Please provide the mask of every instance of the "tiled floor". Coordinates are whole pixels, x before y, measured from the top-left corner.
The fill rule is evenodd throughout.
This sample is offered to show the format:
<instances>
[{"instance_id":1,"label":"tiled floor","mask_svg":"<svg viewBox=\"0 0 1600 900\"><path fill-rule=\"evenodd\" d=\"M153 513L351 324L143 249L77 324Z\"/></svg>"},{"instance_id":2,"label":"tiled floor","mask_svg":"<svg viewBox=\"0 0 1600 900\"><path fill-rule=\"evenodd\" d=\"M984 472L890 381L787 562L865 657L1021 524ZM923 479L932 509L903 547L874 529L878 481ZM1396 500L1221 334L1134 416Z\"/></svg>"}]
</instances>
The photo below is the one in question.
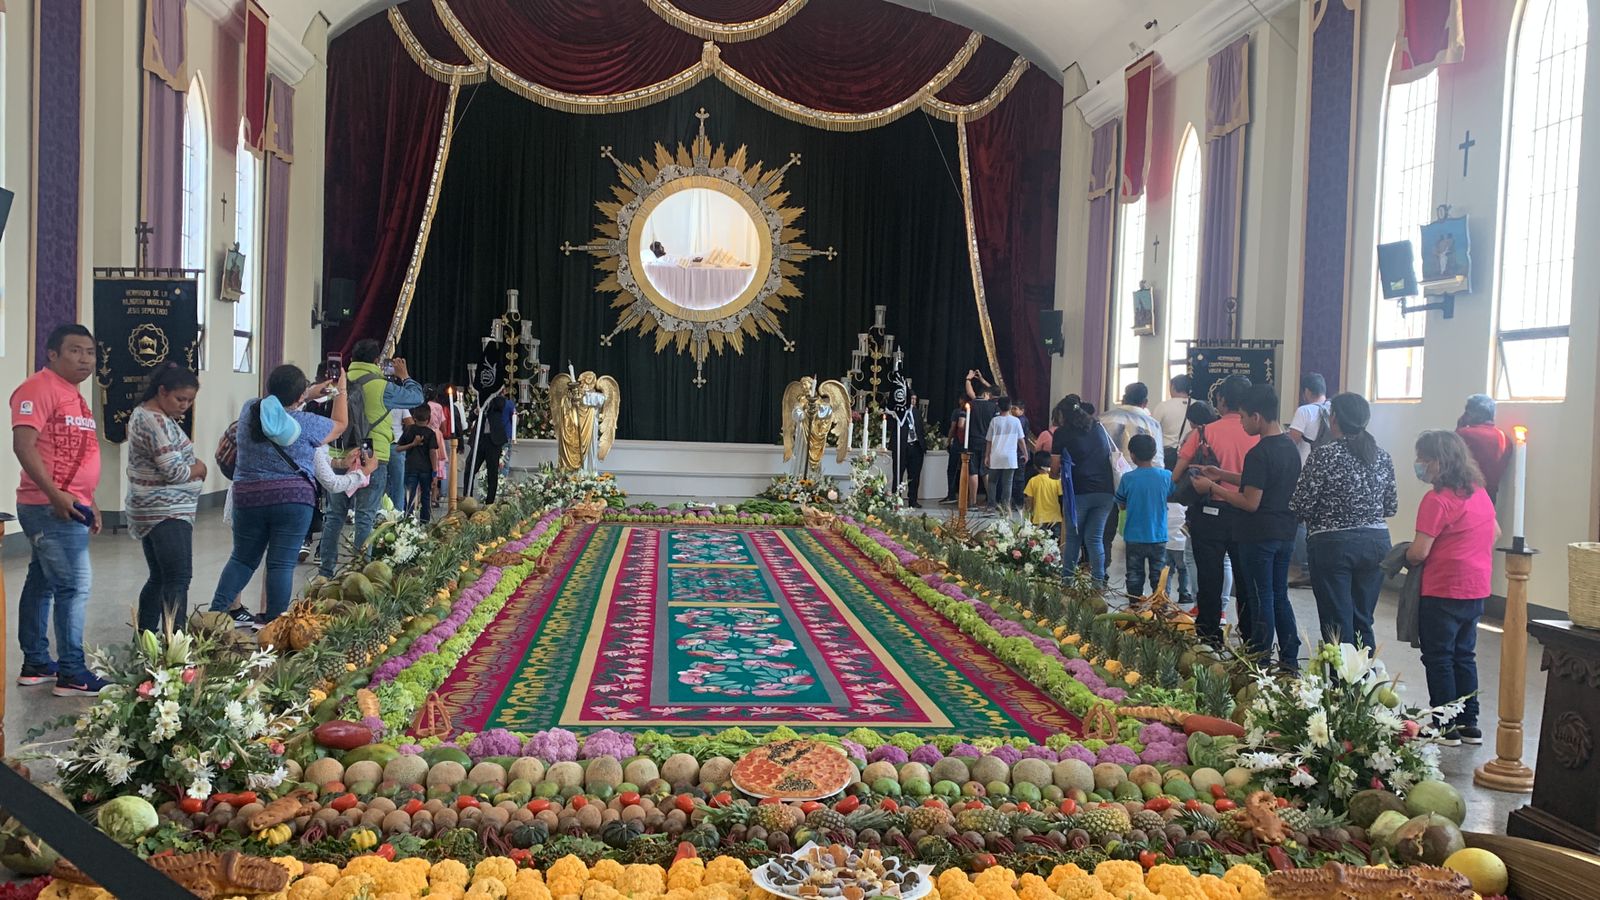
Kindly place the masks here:
<instances>
[{"instance_id":1,"label":"tiled floor","mask_svg":"<svg viewBox=\"0 0 1600 900\"><path fill-rule=\"evenodd\" d=\"M1447 778L1461 788L1468 801L1468 829L1503 833L1508 812L1525 802L1525 797L1481 790L1471 785L1472 768L1493 757L1493 728L1497 714L1500 633L1487 623L1480 628L1478 654L1486 745L1444 749L1444 766ZM94 537L91 546L96 586L88 609L86 636L91 645L122 641L131 637L133 612L147 570L139 545L125 534ZM18 688L11 677L21 663L16 643L16 603L25 573L26 557L13 549L6 556L7 627L6 708L4 719L7 751L15 753L29 729L44 721L82 709L84 700L54 698L47 687ZM217 510L202 513L196 529L192 606L207 603L231 548L231 537ZM1377 625L1380 654L1391 671L1400 675L1411 702L1426 702L1426 691L1418 651L1395 641L1393 600L1387 596L1380 605ZM1528 686L1525 759L1530 765L1535 757L1544 685L1539 666L1540 649L1533 643L1528 653L1527 672ZM1310 590L1295 590L1292 595L1302 635L1314 630L1317 615ZM253 604L260 590L259 576L245 594ZM7 536L11 543L25 540L13 529ZM300 579L308 578L313 567L301 566ZM1120 581L1119 562L1114 565L1112 583ZM1534 591L1540 590L1537 570L1534 576Z\"/></svg>"}]
</instances>

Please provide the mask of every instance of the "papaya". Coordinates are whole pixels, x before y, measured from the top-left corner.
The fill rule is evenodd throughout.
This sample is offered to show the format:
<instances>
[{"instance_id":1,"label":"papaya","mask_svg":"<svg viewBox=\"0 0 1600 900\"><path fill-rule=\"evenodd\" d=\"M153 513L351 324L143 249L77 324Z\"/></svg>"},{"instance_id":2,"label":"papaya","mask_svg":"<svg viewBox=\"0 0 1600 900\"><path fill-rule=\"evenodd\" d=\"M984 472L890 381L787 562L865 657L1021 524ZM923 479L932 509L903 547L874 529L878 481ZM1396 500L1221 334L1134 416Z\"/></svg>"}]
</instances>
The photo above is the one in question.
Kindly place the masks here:
<instances>
[{"instance_id":1,"label":"papaya","mask_svg":"<svg viewBox=\"0 0 1600 900\"><path fill-rule=\"evenodd\" d=\"M341 757L341 761L347 768L357 762L368 761L376 763L381 767L386 765L391 761L399 756L399 750L390 744L375 743L362 746L350 751Z\"/></svg>"}]
</instances>

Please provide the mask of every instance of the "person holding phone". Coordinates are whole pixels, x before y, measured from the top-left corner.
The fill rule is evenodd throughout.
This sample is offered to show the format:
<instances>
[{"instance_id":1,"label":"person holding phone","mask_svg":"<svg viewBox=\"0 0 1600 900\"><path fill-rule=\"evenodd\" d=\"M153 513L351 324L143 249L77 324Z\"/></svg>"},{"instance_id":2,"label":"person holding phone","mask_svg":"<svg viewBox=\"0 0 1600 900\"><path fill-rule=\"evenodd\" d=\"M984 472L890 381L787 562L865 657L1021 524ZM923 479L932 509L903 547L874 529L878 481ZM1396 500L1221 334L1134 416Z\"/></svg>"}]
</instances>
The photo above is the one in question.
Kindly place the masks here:
<instances>
[{"instance_id":1,"label":"person holding phone","mask_svg":"<svg viewBox=\"0 0 1600 900\"><path fill-rule=\"evenodd\" d=\"M25 659L16 683L27 687L54 682L54 696L96 696L106 684L87 669L83 649L84 610L93 583L87 539L100 531L101 521L95 499L101 468L96 421L78 386L95 374L96 342L90 331L79 323L57 326L46 342L46 366L24 381L10 397L14 451L22 471L17 492L17 519L33 549L19 604L18 638ZM47 626L52 612L58 661L51 659Z\"/></svg>"},{"instance_id":2,"label":"person holding phone","mask_svg":"<svg viewBox=\"0 0 1600 900\"><path fill-rule=\"evenodd\" d=\"M330 387L325 381L310 386L301 368L285 363L269 373L266 396L246 401L238 417L233 514L233 551L221 574L209 609L228 613L241 627L258 628L282 614L290 603L293 573L302 539L310 525L316 494L314 479L316 449L338 438L347 425L347 396L342 373L331 403L330 418L300 409L307 398L324 396ZM267 612L255 617L235 602L266 555Z\"/></svg>"},{"instance_id":3,"label":"person holding phone","mask_svg":"<svg viewBox=\"0 0 1600 900\"><path fill-rule=\"evenodd\" d=\"M160 634L184 627L189 612L188 596L192 574L194 518L208 468L195 455L193 443L181 424L193 406L200 386L196 373L170 362L152 372L141 403L133 410L127 425L126 507L130 536L140 541L150 574L139 595L136 631Z\"/></svg>"}]
</instances>

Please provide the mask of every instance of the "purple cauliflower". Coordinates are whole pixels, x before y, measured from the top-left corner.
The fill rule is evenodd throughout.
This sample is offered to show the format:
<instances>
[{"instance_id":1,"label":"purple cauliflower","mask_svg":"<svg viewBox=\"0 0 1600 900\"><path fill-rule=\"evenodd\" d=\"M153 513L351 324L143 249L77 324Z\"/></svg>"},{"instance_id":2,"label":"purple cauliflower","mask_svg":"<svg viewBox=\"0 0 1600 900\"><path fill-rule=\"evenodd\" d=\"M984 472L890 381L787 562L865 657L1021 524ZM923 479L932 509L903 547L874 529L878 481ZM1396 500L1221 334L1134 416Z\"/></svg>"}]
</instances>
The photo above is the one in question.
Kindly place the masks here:
<instances>
[{"instance_id":1,"label":"purple cauliflower","mask_svg":"<svg viewBox=\"0 0 1600 900\"><path fill-rule=\"evenodd\" d=\"M1057 753L1046 746L1034 744L1021 751L1021 757L1026 758L1039 759L1054 763L1059 761L1059 757Z\"/></svg>"},{"instance_id":2,"label":"purple cauliflower","mask_svg":"<svg viewBox=\"0 0 1600 900\"><path fill-rule=\"evenodd\" d=\"M610 729L603 729L588 736L584 741L579 756L586 759L608 756L624 760L636 755L634 740L631 734L620 733Z\"/></svg>"},{"instance_id":3,"label":"purple cauliflower","mask_svg":"<svg viewBox=\"0 0 1600 900\"><path fill-rule=\"evenodd\" d=\"M989 753L989 756L1002 760L1009 766L1013 765L1022 758L1022 753L1015 748L1008 745L1002 745Z\"/></svg>"},{"instance_id":4,"label":"purple cauliflower","mask_svg":"<svg viewBox=\"0 0 1600 900\"><path fill-rule=\"evenodd\" d=\"M841 739L840 744L850 758L854 760L860 760L865 761L868 756L868 751L860 743L846 739Z\"/></svg>"},{"instance_id":5,"label":"purple cauliflower","mask_svg":"<svg viewBox=\"0 0 1600 900\"><path fill-rule=\"evenodd\" d=\"M970 744L966 743L958 743L950 750L949 756L960 756L975 759L980 758L984 755L982 751Z\"/></svg>"},{"instance_id":6,"label":"purple cauliflower","mask_svg":"<svg viewBox=\"0 0 1600 900\"><path fill-rule=\"evenodd\" d=\"M896 766L902 765L909 761L909 755L903 750L887 743L874 749L868 757L868 762L886 761Z\"/></svg>"},{"instance_id":7,"label":"purple cauliflower","mask_svg":"<svg viewBox=\"0 0 1600 900\"><path fill-rule=\"evenodd\" d=\"M1080 744L1071 744L1059 753L1061 762L1070 759L1076 759L1092 766L1096 764L1098 760L1095 754Z\"/></svg>"},{"instance_id":8,"label":"purple cauliflower","mask_svg":"<svg viewBox=\"0 0 1600 900\"><path fill-rule=\"evenodd\" d=\"M927 766L931 766L943 759L943 755L934 744L929 743L921 746L912 751L909 758L911 762L915 762Z\"/></svg>"},{"instance_id":9,"label":"purple cauliflower","mask_svg":"<svg viewBox=\"0 0 1600 900\"><path fill-rule=\"evenodd\" d=\"M554 728L533 735L526 741L521 749L521 755L537 757L546 762L576 761L579 747L577 736L573 733L564 729Z\"/></svg>"},{"instance_id":10,"label":"purple cauliflower","mask_svg":"<svg viewBox=\"0 0 1600 900\"><path fill-rule=\"evenodd\" d=\"M1189 761L1187 755L1185 747L1177 744L1162 742L1148 743L1139 755L1142 762L1147 764L1154 765L1166 764L1174 766L1187 765Z\"/></svg>"},{"instance_id":11,"label":"purple cauliflower","mask_svg":"<svg viewBox=\"0 0 1600 900\"><path fill-rule=\"evenodd\" d=\"M1131 766L1138 765L1140 761L1137 755L1128 747L1120 744L1111 744L1101 751L1097 759L1097 763L1115 763L1121 765Z\"/></svg>"}]
</instances>

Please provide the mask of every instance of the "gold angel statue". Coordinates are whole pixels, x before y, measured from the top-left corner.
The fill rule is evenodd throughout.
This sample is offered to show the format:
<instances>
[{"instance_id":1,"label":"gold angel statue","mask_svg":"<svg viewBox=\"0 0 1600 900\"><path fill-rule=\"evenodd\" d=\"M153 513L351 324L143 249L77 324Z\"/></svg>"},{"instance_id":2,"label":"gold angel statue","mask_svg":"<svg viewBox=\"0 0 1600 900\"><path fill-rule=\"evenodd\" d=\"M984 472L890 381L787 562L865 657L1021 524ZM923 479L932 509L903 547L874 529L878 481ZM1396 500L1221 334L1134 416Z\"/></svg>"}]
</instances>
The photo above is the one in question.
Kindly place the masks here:
<instances>
[{"instance_id":1,"label":"gold angel statue","mask_svg":"<svg viewBox=\"0 0 1600 900\"><path fill-rule=\"evenodd\" d=\"M829 432L835 433L838 441L837 461L842 462L848 457L849 392L846 385L836 379L818 383L814 376L807 376L788 384L783 396L784 440L784 458L786 462L796 458L796 443L805 448L796 464L797 474L802 476L820 470Z\"/></svg>"},{"instance_id":2,"label":"gold angel statue","mask_svg":"<svg viewBox=\"0 0 1600 900\"><path fill-rule=\"evenodd\" d=\"M598 471L599 461L607 456L614 440L620 405L620 385L610 375L598 376L590 370L576 375L570 365L568 373L559 374L550 380L549 394L558 447L558 468L567 471Z\"/></svg>"}]
</instances>

